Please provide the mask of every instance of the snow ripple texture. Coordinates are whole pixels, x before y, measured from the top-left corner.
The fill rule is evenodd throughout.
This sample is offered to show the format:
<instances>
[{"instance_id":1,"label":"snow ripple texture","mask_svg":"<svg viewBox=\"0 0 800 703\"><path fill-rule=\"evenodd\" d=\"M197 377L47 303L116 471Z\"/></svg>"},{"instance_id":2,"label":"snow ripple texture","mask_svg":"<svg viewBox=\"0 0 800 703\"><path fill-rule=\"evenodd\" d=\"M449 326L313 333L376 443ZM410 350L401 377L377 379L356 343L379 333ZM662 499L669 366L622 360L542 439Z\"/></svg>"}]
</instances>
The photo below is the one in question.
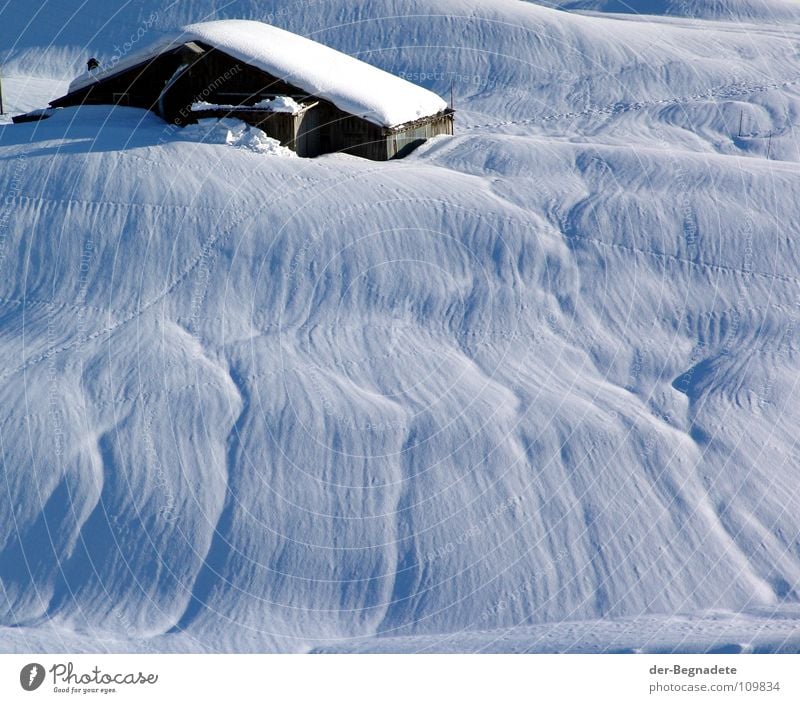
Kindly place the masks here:
<instances>
[{"instance_id":1,"label":"snow ripple texture","mask_svg":"<svg viewBox=\"0 0 800 703\"><path fill-rule=\"evenodd\" d=\"M611 14L612 3L568 3L590 14L508 0L305 2L187 0L181 3L44 0L0 9L6 110L39 108L62 91L90 54L108 62L188 22L235 17L271 22L371 62L456 101L456 137L435 139L401 162L376 163L340 155L300 160L241 124L205 125L180 133L144 111L98 107L64 110L43 123L0 127L0 648L12 651L792 651L800 650L800 471L798 382L800 25L792 2L696 2L690 18L674 2L629 3L649 16Z\"/></svg>"}]
</instances>

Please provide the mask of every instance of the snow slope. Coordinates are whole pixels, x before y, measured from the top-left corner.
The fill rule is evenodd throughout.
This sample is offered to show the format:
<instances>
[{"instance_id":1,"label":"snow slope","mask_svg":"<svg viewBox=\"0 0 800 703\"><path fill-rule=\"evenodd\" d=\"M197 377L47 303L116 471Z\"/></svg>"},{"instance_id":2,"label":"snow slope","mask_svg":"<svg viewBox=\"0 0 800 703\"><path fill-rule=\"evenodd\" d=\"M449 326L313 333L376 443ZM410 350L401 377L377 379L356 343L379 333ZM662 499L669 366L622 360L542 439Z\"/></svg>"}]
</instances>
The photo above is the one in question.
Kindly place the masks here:
<instances>
[{"instance_id":1,"label":"snow slope","mask_svg":"<svg viewBox=\"0 0 800 703\"><path fill-rule=\"evenodd\" d=\"M687 0L537 0L532 0L547 7L576 11L603 12L640 15L661 15L705 19L766 22L775 23L789 21L797 22L800 17L800 3L796 0L704 0L700 2L687 2Z\"/></svg>"},{"instance_id":2,"label":"snow slope","mask_svg":"<svg viewBox=\"0 0 800 703\"><path fill-rule=\"evenodd\" d=\"M224 14L275 21L444 94L452 83L458 111L457 136L434 140L405 160L381 164L338 155L308 160L263 153L234 128L175 131L150 114L131 109L71 108L42 123L0 127L0 350L0 453L5 494L0 524L0 647L11 650L452 651L800 651L800 453L796 445L798 340L798 26L627 20L574 14L525 3L442 0L321 3L228 3ZM51 2L15 45L3 34L9 67L57 81L67 51L80 60L103 44L109 52L155 5L125 3L106 38L101 31L114 12L93 0L69 23L70 3ZM214 3L196 0L160 10L153 32L212 15ZM2 33L26 24L30 9L5 7Z\"/></svg>"}]
</instances>

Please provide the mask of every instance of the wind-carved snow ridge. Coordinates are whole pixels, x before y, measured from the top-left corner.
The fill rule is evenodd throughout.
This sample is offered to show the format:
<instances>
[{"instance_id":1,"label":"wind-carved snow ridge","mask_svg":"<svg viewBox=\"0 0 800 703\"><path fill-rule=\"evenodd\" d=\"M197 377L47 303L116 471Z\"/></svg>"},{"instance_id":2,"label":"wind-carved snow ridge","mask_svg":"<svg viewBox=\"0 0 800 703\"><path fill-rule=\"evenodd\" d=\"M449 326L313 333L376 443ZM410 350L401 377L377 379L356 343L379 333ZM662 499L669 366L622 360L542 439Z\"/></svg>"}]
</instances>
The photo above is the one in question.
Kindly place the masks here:
<instances>
[{"instance_id":1,"label":"wind-carved snow ridge","mask_svg":"<svg viewBox=\"0 0 800 703\"><path fill-rule=\"evenodd\" d=\"M696 19L712 19L722 21L752 21L762 23L774 23L798 20L797 5L790 0L711 0L689 3L682 0L530 0L540 5L574 11L619 13L636 16L640 15L649 20L653 16L662 16L684 17Z\"/></svg>"},{"instance_id":2,"label":"wind-carved snow ridge","mask_svg":"<svg viewBox=\"0 0 800 703\"><path fill-rule=\"evenodd\" d=\"M235 496L231 493L230 477L236 470L240 437L240 424L249 404L246 388L234 370L230 370L230 379L237 391L241 410L226 441L226 478L225 499L220 513L214 524L210 545L192 586L190 597L185 610L176 624L169 632L176 633L187 629L203 608L220 576L220 572L230 549L230 545L227 541L227 536L230 531L235 511Z\"/></svg>"},{"instance_id":3,"label":"wind-carved snow ridge","mask_svg":"<svg viewBox=\"0 0 800 703\"><path fill-rule=\"evenodd\" d=\"M457 134L427 142L406 159L381 164L334 153L317 159L296 159L237 120L210 121L179 131L144 110L91 106L61 110L44 122L0 127L0 471L6 511L0 511L0 648L10 651L489 651L798 652L800 607L800 509L797 382L800 255L792 224L799 220L797 26L754 11L755 3L693 3L694 15L641 17L569 12L511 0L292 4L238 0L222 10L205 0L177 3L130 41L153 8L130 2L110 24L108 3L91 0L79 12L58 3L36 24L22 5L0 11L6 106L16 113L44 105L91 54L108 64L118 49L128 56L198 17L262 20L319 41L445 96L453 89Z\"/></svg>"}]
</instances>

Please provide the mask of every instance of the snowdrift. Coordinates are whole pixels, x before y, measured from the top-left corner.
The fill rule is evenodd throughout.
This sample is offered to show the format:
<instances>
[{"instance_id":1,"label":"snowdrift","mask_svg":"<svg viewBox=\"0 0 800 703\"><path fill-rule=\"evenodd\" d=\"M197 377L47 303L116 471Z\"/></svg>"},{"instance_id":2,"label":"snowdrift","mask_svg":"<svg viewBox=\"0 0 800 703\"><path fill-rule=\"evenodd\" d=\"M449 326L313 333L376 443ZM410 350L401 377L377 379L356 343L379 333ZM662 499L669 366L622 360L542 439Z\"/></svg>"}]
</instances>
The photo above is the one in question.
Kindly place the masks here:
<instances>
[{"instance_id":1,"label":"snowdrift","mask_svg":"<svg viewBox=\"0 0 800 703\"><path fill-rule=\"evenodd\" d=\"M0 181L5 189L0 224L0 452L5 494L0 520L0 646L11 650L445 651L796 651L800 544L796 395L798 274L797 27L762 25L756 33L714 23L634 22L510 2L399 2L233 3L224 12L287 26L442 93L453 84L459 117L455 138L433 140L404 161L376 164L336 154L311 160L287 158L229 127L177 132L149 113L125 108L66 109L42 123L0 127ZM48 12L6 48L20 87L37 71L54 82L66 78L52 68L72 45L77 62L102 43L108 52L154 10L149 3L129 3L115 17L98 2L60 29L69 3L49 2ZM152 32L213 16L212 3L197 0L161 14ZM3 11L4 33L29 20L24 8Z\"/></svg>"}]
</instances>

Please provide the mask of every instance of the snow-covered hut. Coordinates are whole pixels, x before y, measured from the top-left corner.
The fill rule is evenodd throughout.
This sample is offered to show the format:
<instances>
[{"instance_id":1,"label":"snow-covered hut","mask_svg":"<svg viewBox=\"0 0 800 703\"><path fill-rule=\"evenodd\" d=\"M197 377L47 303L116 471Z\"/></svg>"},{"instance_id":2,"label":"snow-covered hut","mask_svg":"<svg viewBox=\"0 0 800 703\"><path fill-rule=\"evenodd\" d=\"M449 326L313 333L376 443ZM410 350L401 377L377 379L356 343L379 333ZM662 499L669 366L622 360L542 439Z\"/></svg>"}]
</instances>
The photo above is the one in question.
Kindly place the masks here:
<instances>
[{"instance_id":1,"label":"snow-covered hut","mask_svg":"<svg viewBox=\"0 0 800 703\"><path fill-rule=\"evenodd\" d=\"M261 129L304 157L340 151L376 160L385 160L402 156L430 137L453 133L453 110L436 94L364 62L306 38L260 22L240 20L228 20L192 24L139 53L87 72L71 83L68 94L50 103L54 108L88 104L119 104L152 110L173 124L184 125L203 117L237 117Z\"/></svg>"}]
</instances>

